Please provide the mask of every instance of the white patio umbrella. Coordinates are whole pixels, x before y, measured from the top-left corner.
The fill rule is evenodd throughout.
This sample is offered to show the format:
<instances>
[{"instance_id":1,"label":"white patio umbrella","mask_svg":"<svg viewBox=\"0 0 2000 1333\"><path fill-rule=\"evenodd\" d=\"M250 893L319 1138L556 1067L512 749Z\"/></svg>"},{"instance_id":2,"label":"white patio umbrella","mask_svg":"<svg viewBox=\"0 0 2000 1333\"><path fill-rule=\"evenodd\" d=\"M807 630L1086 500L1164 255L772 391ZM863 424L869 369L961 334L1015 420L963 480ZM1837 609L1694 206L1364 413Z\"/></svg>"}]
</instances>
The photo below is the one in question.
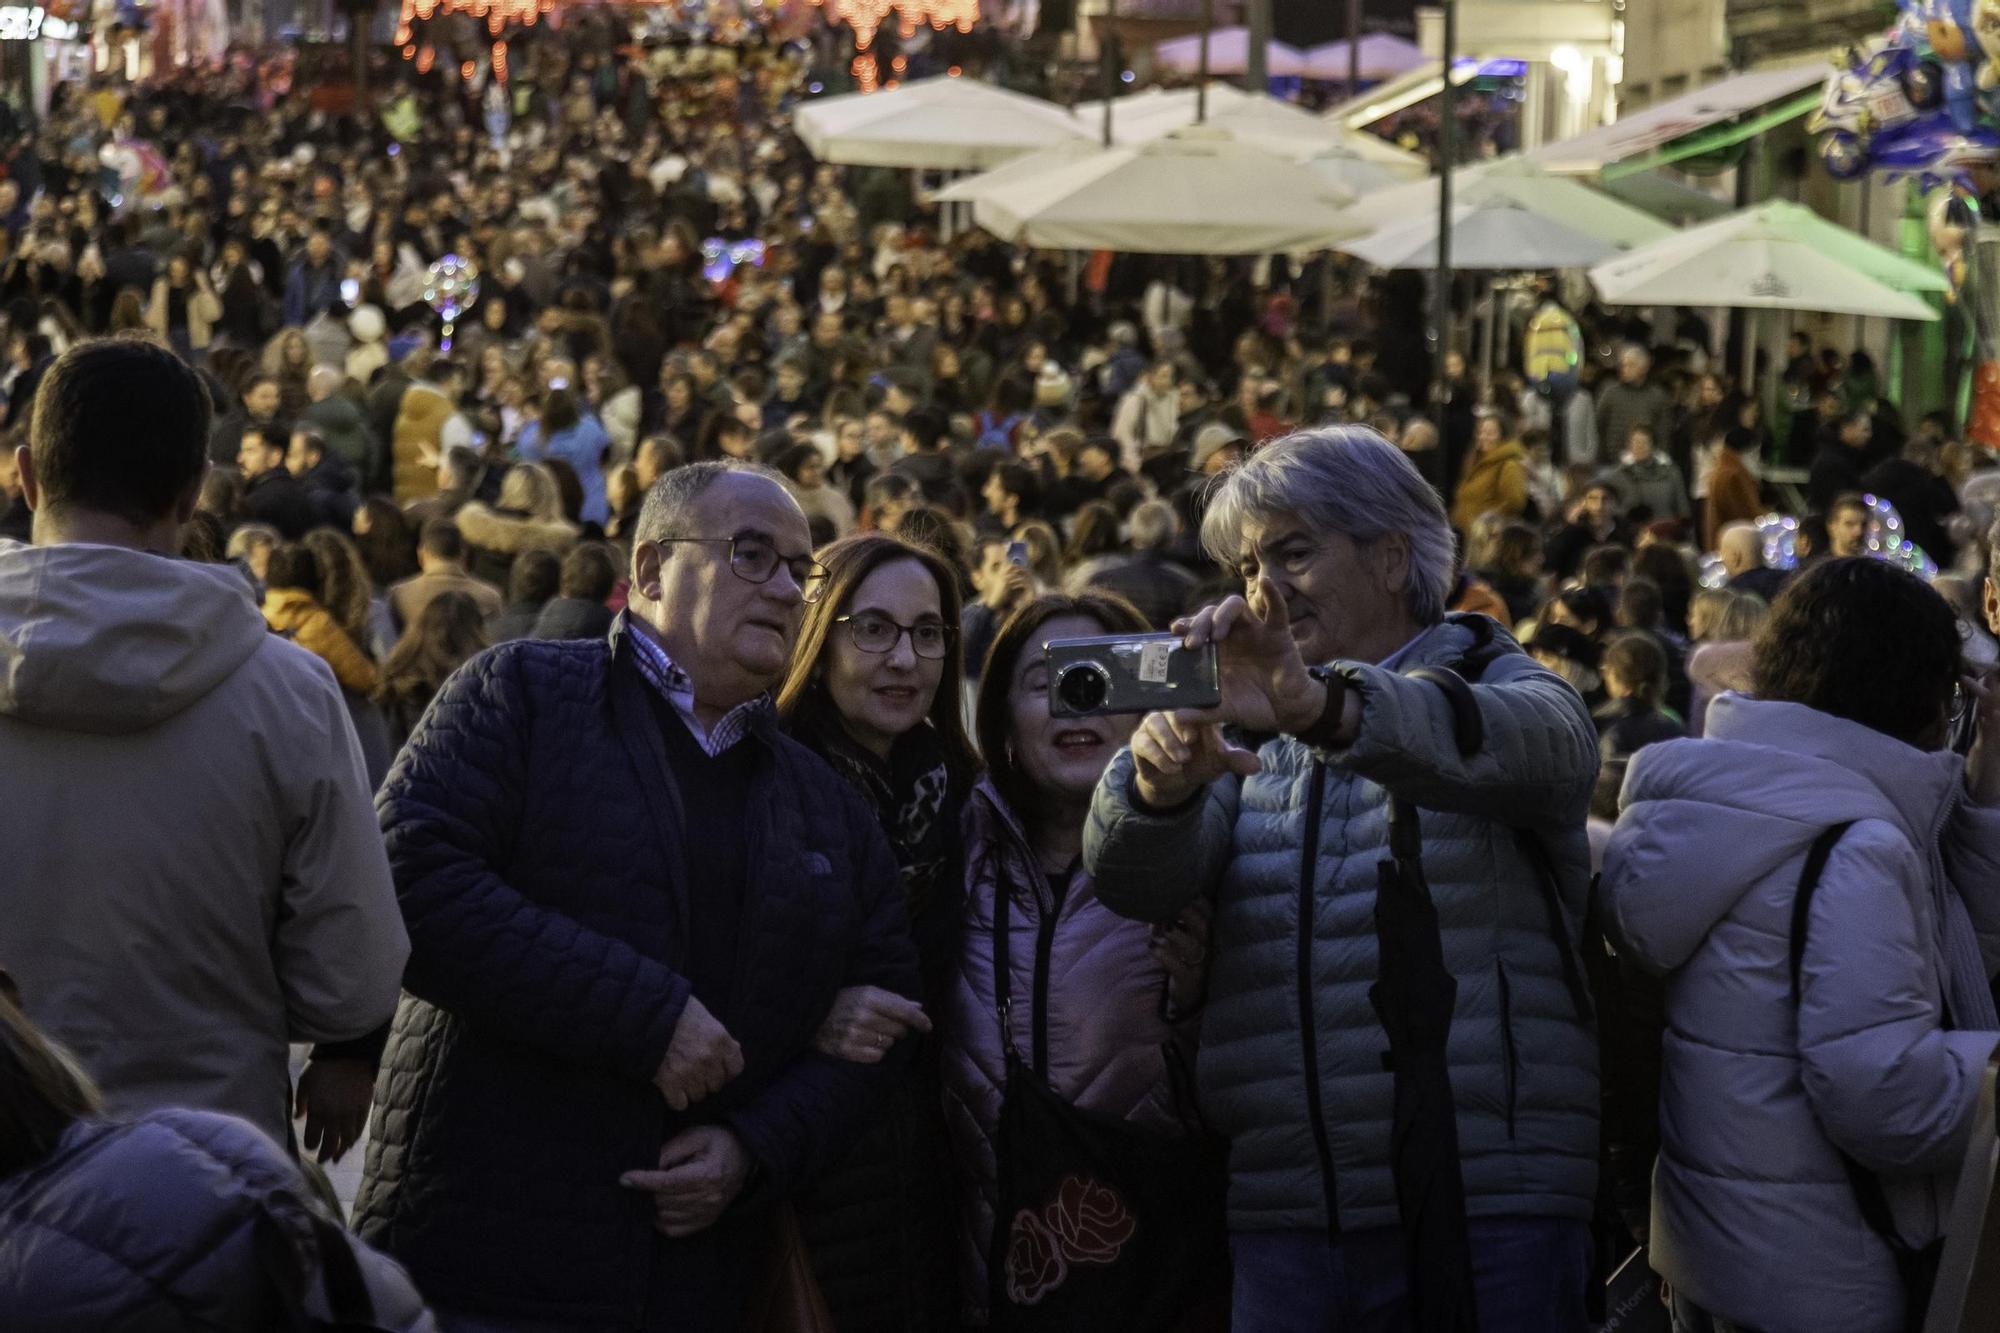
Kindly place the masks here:
<instances>
[{"instance_id":1,"label":"white patio umbrella","mask_svg":"<svg viewBox=\"0 0 2000 1333\"><path fill-rule=\"evenodd\" d=\"M1454 175L1454 204L1481 204L1496 202L1514 205L1562 226L1599 238L1615 249L1628 249L1674 235L1673 228L1651 215L1575 179L1551 175L1517 157L1476 165ZM1438 209L1438 182L1433 178L1392 187L1361 199L1347 211L1348 220L1377 230L1420 215L1435 217Z\"/></svg>"},{"instance_id":2,"label":"white patio umbrella","mask_svg":"<svg viewBox=\"0 0 2000 1333\"><path fill-rule=\"evenodd\" d=\"M843 164L926 169L983 169L1046 146L1067 141L1089 141L1097 131L1093 125L1058 106L969 78L941 76L874 93L841 95L804 103L794 115L795 129L810 151L821 161Z\"/></svg>"},{"instance_id":3,"label":"white patio umbrella","mask_svg":"<svg viewBox=\"0 0 2000 1333\"><path fill-rule=\"evenodd\" d=\"M1114 124L1160 116L1180 116L1179 126L1194 124L1198 89L1191 87L1170 90L1155 87L1112 99ZM1254 96L1229 83L1213 79L1207 84L1207 107L1211 114L1225 107L1252 100ZM1075 104L1074 111L1077 117L1093 125L1099 125L1104 104L1102 99Z\"/></svg>"},{"instance_id":4,"label":"white patio umbrella","mask_svg":"<svg viewBox=\"0 0 2000 1333\"><path fill-rule=\"evenodd\" d=\"M1373 83L1406 74L1425 65L1430 60L1417 44L1389 34L1377 33L1363 36L1358 43L1360 54L1360 74L1363 81ZM1349 43L1341 40L1310 48L1304 53L1305 61L1304 77L1343 83L1350 75Z\"/></svg>"},{"instance_id":5,"label":"white patio umbrella","mask_svg":"<svg viewBox=\"0 0 2000 1333\"><path fill-rule=\"evenodd\" d=\"M1453 206L1450 259L1454 269L1500 271L1576 268L1596 263L1618 253L1615 243L1531 210L1512 200L1491 199ZM1334 247L1382 269L1433 268L1438 264L1439 215L1433 210L1353 241L1340 243Z\"/></svg>"},{"instance_id":6,"label":"white patio umbrella","mask_svg":"<svg viewBox=\"0 0 2000 1333\"><path fill-rule=\"evenodd\" d=\"M1356 198L1391 187L1406 179L1384 166L1355 154L1343 148L1337 148L1304 160L1299 166L1336 188L1345 197Z\"/></svg>"},{"instance_id":7,"label":"white patio umbrella","mask_svg":"<svg viewBox=\"0 0 2000 1333\"><path fill-rule=\"evenodd\" d=\"M1046 248L1180 254L1258 254L1322 248L1356 234L1356 228L1342 220L1334 189L1285 159L1236 141L1224 131L1195 127L1136 146L1110 148L1064 161L1051 156L1048 169L1011 175L997 187L972 192L975 221L1001 239Z\"/></svg>"},{"instance_id":8,"label":"white patio umbrella","mask_svg":"<svg viewBox=\"0 0 2000 1333\"><path fill-rule=\"evenodd\" d=\"M1207 35L1208 47L1207 67L1210 73L1235 75L1247 72L1250 39L1247 27L1238 25L1211 30ZM1158 43L1153 49L1156 67L1182 72L1199 72L1203 34L1196 33ZM1273 77L1295 77L1304 73L1305 57L1297 48L1272 39L1266 47L1267 71Z\"/></svg>"},{"instance_id":9,"label":"white patio umbrella","mask_svg":"<svg viewBox=\"0 0 2000 1333\"><path fill-rule=\"evenodd\" d=\"M986 194L1007 192L1052 170L1095 156L1104 151L1099 144L1081 141L1052 146L1015 158L997 167L959 179L930 194L929 199L936 203L973 203Z\"/></svg>"},{"instance_id":10,"label":"white patio umbrella","mask_svg":"<svg viewBox=\"0 0 2000 1333\"><path fill-rule=\"evenodd\" d=\"M1796 310L1923 321L1936 320L1937 312L1913 292L1949 290L1948 282L1939 270L1896 254L1794 203L1774 201L1718 219L1601 263L1590 270L1591 281L1609 304Z\"/></svg>"},{"instance_id":11,"label":"white patio umbrella","mask_svg":"<svg viewBox=\"0 0 2000 1333\"><path fill-rule=\"evenodd\" d=\"M1253 95L1222 105L1211 104L1204 124L1229 133L1236 140L1298 161L1339 149L1389 169L1394 179L1408 179L1428 173L1428 163L1370 134L1348 132L1295 105L1270 96ZM1113 142L1129 144L1145 143L1193 123L1192 108L1143 112L1120 122L1114 113Z\"/></svg>"}]
</instances>

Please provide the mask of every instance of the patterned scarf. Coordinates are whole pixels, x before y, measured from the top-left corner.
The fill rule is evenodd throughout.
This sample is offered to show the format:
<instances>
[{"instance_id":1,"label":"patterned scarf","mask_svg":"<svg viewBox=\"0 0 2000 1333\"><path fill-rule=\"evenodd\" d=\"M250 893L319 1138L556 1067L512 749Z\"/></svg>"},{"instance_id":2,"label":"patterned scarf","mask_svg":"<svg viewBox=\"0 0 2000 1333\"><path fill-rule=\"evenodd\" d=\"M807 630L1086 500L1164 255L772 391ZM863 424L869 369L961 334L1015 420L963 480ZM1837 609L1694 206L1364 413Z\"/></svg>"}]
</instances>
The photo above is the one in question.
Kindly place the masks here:
<instances>
[{"instance_id":1,"label":"patterned scarf","mask_svg":"<svg viewBox=\"0 0 2000 1333\"><path fill-rule=\"evenodd\" d=\"M836 720L820 714L800 729L800 739L823 757L868 800L895 854L912 918L921 915L948 877L952 877L958 862L958 803L951 800L955 786L942 744L928 721L898 740L887 763L854 742Z\"/></svg>"}]
</instances>

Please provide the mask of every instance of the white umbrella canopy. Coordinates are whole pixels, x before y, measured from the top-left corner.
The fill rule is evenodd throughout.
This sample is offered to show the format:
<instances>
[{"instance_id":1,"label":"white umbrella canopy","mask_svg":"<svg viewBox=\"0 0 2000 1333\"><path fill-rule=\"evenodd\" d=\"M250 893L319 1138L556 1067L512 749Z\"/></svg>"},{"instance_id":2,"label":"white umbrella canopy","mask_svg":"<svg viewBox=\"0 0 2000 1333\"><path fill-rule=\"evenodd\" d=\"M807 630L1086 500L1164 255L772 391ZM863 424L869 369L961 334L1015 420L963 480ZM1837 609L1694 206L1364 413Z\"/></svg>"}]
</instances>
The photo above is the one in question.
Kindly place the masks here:
<instances>
[{"instance_id":1,"label":"white umbrella canopy","mask_svg":"<svg viewBox=\"0 0 2000 1333\"><path fill-rule=\"evenodd\" d=\"M1778 309L1928 321L1937 319L1937 312L1911 292L1948 290L1945 276L1929 266L1904 258L1794 203L1775 201L1710 222L1596 265L1589 276L1607 304Z\"/></svg>"},{"instance_id":2,"label":"white umbrella canopy","mask_svg":"<svg viewBox=\"0 0 2000 1333\"><path fill-rule=\"evenodd\" d=\"M1228 132L1234 139L1285 157L1301 159L1342 151L1388 169L1391 179L1408 179L1428 173L1428 162L1368 133L1350 133L1299 106L1265 94L1245 94L1230 88L1228 95L1217 95L1225 84L1211 87L1204 125ZM1118 144L1137 145L1194 125L1197 107L1191 94L1172 93L1148 101L1141 95L1114 104L1113 139ZM1092 114L1101 116L1101 102Z\"/></svg>"},{"instance_id":3,"label":"white umbrella canopy","mask_svg":"<svg viewBox=\"0 0 2000 1333\"><path fill-rule=\"evenodd\" d=\"M1430 60L1418 45L1389 34L1377 33L1363 36L1359 42L1361 79L1368 82L1377 82L1406 74L1425 65ZM1304 77L1330 81L1345 81L1350 75L1349 43L1343 40L1312 47L1304 53L1305 63Z\"/></svg>"},{"instance_id":4,"label":"white umbrella canopy","mask_svg":"<svg viewBox=\"0 0 2000 1333\"><path fill-rule=\"evenodd\" d=\"M1339 198L1329 186L1285 159L1234 140L1226 132L1197 127L1141 145L1111 148L1065 161L1051 160L1048 168L972 194L975 222L1002 239L1043 248L1104 249L1133 253L1240 255L1324 248L1357 232L1340 217Z\"/></svg>"},{"instance_id":5,"label":"white umbrella canopy","mask_svg":"<svg viewBox=\"0 0 2000 1333\"><path fill-rule=\"evenodd\" d=\"M1528 209L1510 200L1493 199L1454 206L1451 230L1451 261L1454 269L1510 271L1585 267L1618 253L1614 243ZM1381 269L1436 268L1439 218L1433 211L1335 247Z\"/></svg>"},{"instance_id":6,"label":"white umbrella canopy","mask_svg":"<svg viewBox=\"0 0 2000 1333\"><path fill-rule=\"evenodd\" d=\"M997 167L954 181L929 195L930 201L938 203L972 203L988 193L1004 193L1047 172L1094 156L1104 151L1099 143L1077 141L1052 146L1013 159Z\"/></svg>"},{"instance_id":7,"label":"white umbrella canopy","mask_svg":"<svg viewBox=\"0 0 2000 1333\"><path fill-rule=\"evenodd\" d=\"M1329 184L1346 197L1355 199L1393 186L1407 179L1387 167L1343 149L1338 148L1304 160L1300 166Z\"/></svg>"},{"instance_id":8,"label":"white umbrella canopy","mask_svg":"<svg viewBox=\"0 0 2000 1333\"><path fill-rule=\"evenodd\" d=\"M840 164L930 169L983 169L1032 151L1066 141L1089 141L1094 128L1059 106L968 78L943 76L910 82L893 89L866 94L846 94L805 103L795 113L794 124L801 139L818 160Z\"/></svg>"},{"instance_id":9,"label":"white umbrella canopy","mask_svg":"<svg viewBox=\"0 0 2000 1333\"><path fill-rule=\"evenodd\" d=\"M1115 127L1119 122L1169 115L1182 116L1179 125L1193 124L1198 90L1192 87L1171 90L1152 87L1139 92L1112 99ZM1251 100L1253 96L1228 83L1212 79L1207 86L1209 111L1213 112L1223 107ZM1104 101L1095 100L1076 104L1074 111L1077 117L1095 125L1100 124Z\"/></svg>"},{"instance_id":10,"label":"white umbrella canopy","mask_svg":"<svg viewBox=\"0 0 2000 1333\"><path fill-rule=\"evenodd\" d=\"M1211 30L1208 34L1208 69L1211 73L1233 75L1247 73L1250 39L1247 27L1239 25ZM1155 44L1154 55L1155 66L1180 72L1199 72L1203 34L1196 33ZM1304 74L1305 55L1295 47L1273 40L1268 43L1266 50L1267 71L1273 77L1295 77Z\"/></svg>"},{"instance_id":11,"label":"white umbrella canopy","mask_svg":"<svg viewBox=\"0 0 2000 1333\"><path fill-rule=\"evenodd\" d=\"M1607 242L1615 249L1628 249L1674 235L1674 229L1651 215L1572 178L1551 175L1516 157L1476 165L1454 174L1454 204L1507 203ZM1435 216L1438 206L1438 181L1432 178L1393 187L1364 197L1348 209L1347 220L1374 229L1389 227L1423 212Z\"/></svg>"}]
</instances>

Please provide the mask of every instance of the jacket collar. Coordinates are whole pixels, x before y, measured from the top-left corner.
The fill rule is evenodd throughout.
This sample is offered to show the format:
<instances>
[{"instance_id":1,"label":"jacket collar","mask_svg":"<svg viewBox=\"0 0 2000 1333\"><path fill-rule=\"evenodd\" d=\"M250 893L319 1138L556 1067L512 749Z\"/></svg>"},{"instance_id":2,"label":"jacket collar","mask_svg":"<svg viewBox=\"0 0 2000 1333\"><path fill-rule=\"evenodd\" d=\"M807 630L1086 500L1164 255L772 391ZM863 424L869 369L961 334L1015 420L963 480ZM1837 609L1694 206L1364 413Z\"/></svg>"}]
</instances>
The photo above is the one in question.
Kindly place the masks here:
<instances>
[{"instance_id":1,"label":"jacket collar","mask_svg":"<svg viewBox=\"0 0 2000 1333\"><path fill-rule=\"evenodd\" d=\"M1742 694L1723 694L1710 705L1704 734L1709 738L1747 742L1823 761L1851 774L1852 781L1873 790L1915 844L1922 847L1934 838L1940 809L1956 801L1963 781L1964 759L1948 750L1923 751L1860 724L1795 703L1758 699Z\"/></svg>"}]
</instances>

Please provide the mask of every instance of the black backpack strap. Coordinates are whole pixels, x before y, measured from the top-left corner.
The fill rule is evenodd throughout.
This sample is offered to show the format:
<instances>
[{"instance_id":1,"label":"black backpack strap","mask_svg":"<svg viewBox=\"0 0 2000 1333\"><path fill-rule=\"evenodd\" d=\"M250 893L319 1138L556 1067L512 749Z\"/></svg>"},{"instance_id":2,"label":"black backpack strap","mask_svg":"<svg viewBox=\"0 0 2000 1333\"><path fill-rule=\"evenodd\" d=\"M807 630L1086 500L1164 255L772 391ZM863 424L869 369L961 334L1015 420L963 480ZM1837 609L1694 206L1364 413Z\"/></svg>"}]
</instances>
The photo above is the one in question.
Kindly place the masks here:
<instances>
[{"instance_id":1,"label":"black backpack strap","mask_svg":"<svg viewBox=\"0 0 2000 1333\"><path fill-rule=\"evenodd\" d=\"M1789 953L1789 971L1792 999L1795 1009L1800 1000L1802 958L1807 938L1810 905L1833 848L1853 825L1851 821L1830 827L1819 834L1808 850L1798 882L1791 914Z\"/></svg>"},{"instance_id":2,"label":"black backpack strap","mask_svg":"<svg viewBox=\"0 0 2000 1333\"><path fill-rule=\"evenodd\" d=\"M1477 702L1466 679L1453 670L1421 666L1409 672L1407 678L1421 680L1440 687L1452 712L1454 739L1461 756L1468 757L1478 752L1484 745L1484 724Z\"/></svg>"},{"instance_id":3,"label":"black backpack strap","mask_svg":"<svg viewBox=\"0 0 2000 1333\"><path fill-rule=\"evenodd\" d=\"M1469 757L1484 747L1484 720L1469 682L1478 679L1489 663L1502 653L1495 651L1494 622L1482 615L1455 617L1453 622L1474 634L1474 644L1461 659L1459 671L1422 666L1407 673L1408 677L1436 685L1444 694L1452 713L1455 743L1462 757ZM1516 838L1523 854L1533 867L1550 935L1556 943L1565 984L1580 1022L1590 1023L1594 1014L1587 978L1579 961L1560 897L1560 882L1553 859L1541 838L1529 829L1516 829ZM1397 822L1392 806L1392 835Z\"/></svg>"},{"instance_id":4,"label":"black backpack strap","mask_svg":"<svg viewBox=\"0 0 2000 1333\"><path fill-rule=\"evenodd\" d=\"M1789 971L1794 1009L1799 1005L1803 954L1808 935L1810 906L1834 846L1852 826L1852 821L1826 828L1810 846L1799 879L1792 908L1789 947ZM1893 1251L1900 1270L1904 1270L1913 1251L1896 1229L1893 1216L1879 1179L1858 1161L1834 1145L1865 1223Z\"/></svg>"},{"instance_id":5,"label":"black backpack strap","mask_svg":"<svg viewBox=\"0 0 2000 1333\"><path fill-rule=\"evenodd\" d=\"M1553 858L1541 837L1530 829L1515 829L1517 844L1534 869L1549 933L1556 943L1565 986L1569 992L1579 1021L1587 1024L1593 1021L1594 1009L1584 968L1577 955L1577 948L1568 928L1568 919L1560 897L1560 884ZM1597 926L1595 908L1598 879L1594 875L1586 904L1583 931L1587 941ZM1602 939L1601 928L1596 931L1598 939Z\"/></svg>"}]
</instances>

